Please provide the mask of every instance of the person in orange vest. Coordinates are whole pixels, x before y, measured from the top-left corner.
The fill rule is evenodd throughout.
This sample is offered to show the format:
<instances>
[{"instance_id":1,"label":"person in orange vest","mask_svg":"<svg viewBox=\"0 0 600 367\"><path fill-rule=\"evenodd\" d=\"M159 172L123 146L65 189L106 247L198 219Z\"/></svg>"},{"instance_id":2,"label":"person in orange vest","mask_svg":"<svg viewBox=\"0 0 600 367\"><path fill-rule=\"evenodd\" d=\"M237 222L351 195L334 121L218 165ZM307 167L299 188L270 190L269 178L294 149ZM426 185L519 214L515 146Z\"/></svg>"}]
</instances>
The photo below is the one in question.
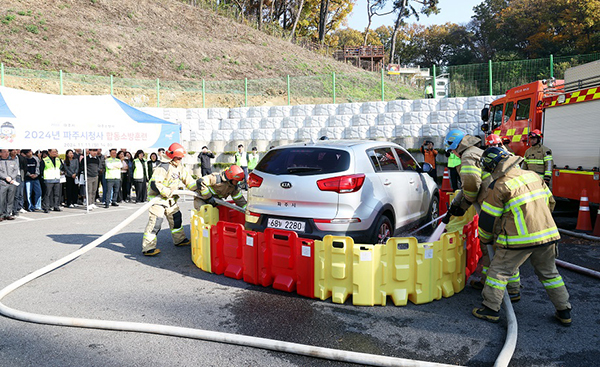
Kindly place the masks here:
<instances>
[{"instance_id":1,"label":"person in orange vest","mask_svg":"<svg viewBox=\"0 0 600 367\"><path fill-rule=\"evenodd\" d=\"M434 149L434 145L432 141L426 140L419 149L424 156L424 163L428 163L432 166L432 170L427 173L436 181L436 158L438 151Z\"/></svg>"}]
</instances>

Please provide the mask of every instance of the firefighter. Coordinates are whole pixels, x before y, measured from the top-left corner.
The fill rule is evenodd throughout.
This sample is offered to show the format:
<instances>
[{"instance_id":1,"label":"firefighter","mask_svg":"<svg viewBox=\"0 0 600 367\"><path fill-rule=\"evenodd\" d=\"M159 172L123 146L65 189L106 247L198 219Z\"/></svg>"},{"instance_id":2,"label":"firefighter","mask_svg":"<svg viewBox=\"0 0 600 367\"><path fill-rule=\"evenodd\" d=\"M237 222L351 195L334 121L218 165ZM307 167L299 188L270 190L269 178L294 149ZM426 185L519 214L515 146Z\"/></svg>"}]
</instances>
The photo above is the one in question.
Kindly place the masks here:
<instances>
[{"instance_id":1,"label":"firefighter","mask_svg":"<svg viewBox=\"0 0 600 367\"><path fill-rule=\"evenodd\" d=\"M509 279L528 258L556 309L555 317L565 326L570 326L571 322L569 295L563 280L556 268L557 241L561 238L551 214L555 202L548 188L535 172L522 170L519 166L520 158L516 156L511 156L505 151L496 147L486 149L482 157L482 165L484 170L492 173L493 180L488 195L483 202L478 231L481 243L490 244L495 241L496 253L491 263L482 294L484 307L472 309L473 316L492 322L498 322L502 299Z\"/></svg>"},{"instance_id":2,"label":"firefighter","mask_svg":"<svg viewBox=\"0 0 600 367\"><path fill-rule=\"evenodd\" d=\"M215 198L226 200L230 195L237 206L246 209L247 202L243 195L241 190L238 185L245 177L243 169L237 165L233 165L221 173L213 173L203 177L197 181L197 191L201 197L194 198L194 206L197 211L201 206L208 204L216 206Z\"/></svg>"},{"instance_id":3,"label":"firefighter","mask_svg":"<svg viewBox=\"0 0 600 367\"><path fill-rule=\"evenodd\" d=\"M446 150L452 152L461 159L461 163L458 167L458 171L462 182L462 188L453 200L446 216L443 220L444 223L449 223L451 216L460 216L464 215L471 205L476 202L481 203L487 194L487 189L491 181L491 175L487 172L482 172L481 167L481 156L484 151L477 146L481 143L480 138L465 134L462 130L454 129L449 132L444 139ZM486 246L480 246L482 253L481 261L483 266L480 280L472 280L469 284L474 288L479 290L483 289L486 274L490 263L488 251ZM520 276L517 270L511 278L510 293L511 301L516 302L520 300ZM479 204L475 208L479 212Z\"/></svg>"},{"instance_id":4,"label":"firefighter","mask_svg":"<svg viewBox=\"0 0 600 367\"><path fill-rule=\"evenodd\" d=\"M177 203L178 197L171 194L183 185L190 190L196 190L197 184L188 169L185 169L181 161L185 154L184 148L179 143L172 143L162 158L160 163L154 170L149 183L148 198L152 199L158 196L162 198L149 209L149 220L143 235L142 250L143 254L147 256L155 256L161 252L156 246L158 233L160 230L163 219L166 215L171 231L172 238L175 246L185 246L190 245L190 241L186 236L182 226L182 216Z\"/></svg>"},{"instance_id":5,"label":"firefighter","mask_svg":"<svg viewBox=\"0 0 600 367\"><path fill-rule=\"evenodd\" d=\"M548 186L551 187L553 162L552 151L548 148L541 144L542 134L539 129L535 129L528 134L531 146L530 148L526 150L524 157L524 161L522 168L526 170L530 170L538 173Z\"/></svg>"}]
</instances>

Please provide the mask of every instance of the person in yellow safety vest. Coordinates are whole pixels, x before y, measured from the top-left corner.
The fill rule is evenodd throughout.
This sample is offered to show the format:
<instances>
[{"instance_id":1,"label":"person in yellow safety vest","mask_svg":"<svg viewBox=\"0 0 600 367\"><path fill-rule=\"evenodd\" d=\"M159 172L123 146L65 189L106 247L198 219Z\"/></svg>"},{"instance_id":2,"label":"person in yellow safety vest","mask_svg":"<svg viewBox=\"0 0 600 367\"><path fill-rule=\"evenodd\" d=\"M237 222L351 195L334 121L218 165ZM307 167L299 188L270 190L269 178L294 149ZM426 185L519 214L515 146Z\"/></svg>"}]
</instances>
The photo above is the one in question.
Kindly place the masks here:
<instances>
[{"instance_id":1,"label":"person in yellow safety vest","mask_svg":"<svg viewBox=\"0 0 600 367\"><path fill-rule=\"evenodd\" d=\"M173 192L183 186L191 191L196 190L197 184L188 169L184 167L181 161L185 154L185 150L179 143L173 143L167 150L159 165L153 170L153 174L149 182L148 198L151 200L160 196L160 200L151 207L149 211L149 219L143 235L142 248L142 253L147 256L154 256L160 253L160 249L156 248L157 240L157 236L161 228L162 222L166 215L171 231L172 238L175 246L185 246L190 245L190 241L186 236L182 226L182 215L177 204L177 195L173 196Z\"/></svg>"},{"instance_id":2,"label":"person in yellow safety vest","mask_svg":"<svg viewBox=\"0 0 600 367\"><path fill-rule=\"evenodd\" d=\"M201 196L194 199L194 206L197 211L202 206L208 204L216 206L215 198L225 200L231 195L236 205L244 209L246 208L247 202L237 184L244 179L245 175L241 167L233 165L221 173L213 173L198 179L197 193Z\"/></svg>"},{"instance_id":3,"label":"person in yellow safety vest","mask_svg":"<svg viewBox=\"0 0 600 367\"><path fill-rule=\"evenodd\" d=\"M535 172L523 170L518 166L520 157L511 156L504 150L497 147L490 147L482 155L482 165L484 170L492 173L493 180L489 193L483 202L478 231L480 241L484 244L491 244L495 237L496 253L490 265L482 295L484 307L473 309L472 313L475 317L493 322L499 322L499 313L508 280L528 258L556 310L555 317L565 326L571 326L571 305L569 301L569 295L564 282L555 265L557 253L557 241L561 238L551 213L555 203L552 195L546 185Z\"/></svg>"},{"instance_id":4,"label":"person in yellow safety vest","mask_svg":"<svg viewBox=\"0 0 600 367\"><path fill-rule=\"evenodd\" d=\"M541 144L542 134L539 129L535 129L528 134L531 146L524 154L524 162L521 167L526 170L530 170L538 173L548 186L551 187L553 163L552 151L548 148Z\"/></svg>"},{"instance_id":5,"label":"person in yellow safety vest","mask_svg":"<svg viewBox=\"0 0 600 367\"><path fill-rule=\"evenodd\" d=\"M455 191L459 189L460 178L458 174L457 168L461 163L461 159L457 157L454 153L446 152L448 160L447 167L448 165L451 186L453 191Z\"/></svg>"},{"instance_id":6,"label":"person in yellow safety vest","mask_svg":"<svg viewBox=\"0 0 600 367\"><path fill-rule=\"evenodd\" d=\"M238 146L238 152L235 153L235 165L241 167L244 173L244 178L241 182L240 184L243 188L247 190L247 187L246 178L248 175L248 163L247 154L244 150L244 146L241 144L239 145Z\"/></svg>"},{"instance_id":7,"label":"person in yellow safety vest","mask_svg":"<svg viewBox=\"0 0 600 367\"><path fill-rule=\"evenodd\" d=\"M147 166L146 162L144 158L145 154L142 150L138 150L135 155L135 159L133 161L133 179L136 195L136 199L135 203L140 203L146 201L147 193L147 188L146 183L148 180L147 170Z\"/></svg>"},{"instance_id":8,"label":"person in yellow safety vest","mask_svg":"<svg viewBox=\"0 0 600 367\"><path fill-rule=\"evenodd\" d=\"M257 147L253 147L251 152L248 157L248 173L252 172L254 170L258 163L259 159L259 155L257 149Z\"/></svg>"},{"instance_id":9,"label":"person in yellow safety vest","mask_svg":"<svg viewBox=\"0 0 600 367\"><path fill-rule=\"evenodd\" d=\"M105 177L107 185L106 185L105 208L109 208L109 203L113 206L120 206L117 204L118 194L120 189L121 183L121 174L122 162L117 156L117 148L113 148L108 151L110 155L105 161Z\"/></svg>"},{"instance_id":10,"label":"person in yellow safety vest","mask_svg":"<svg viewBox=\"0 0 600 367\"><path fill-rule=\"evenodd\" d=\"M59 211L63 211L60 209L61 197L61 184L60 182L61 172L64 172L64 168L62 160L58 156L58 149L48 149L48 156L42 159L41 164L41 170L44 184L46 189L42 205L44 213L48 213L50 210Z\"/></svg>"},{"instance_id":11,"label":"person in yellow safety vest","mask_svg":"<svg viewBox=\"0 0 600 367\"><path fill-rule=\"evenodd\" d=\"M430 82L428 84L425 89L425 92L426 98L430 99L434 98L434 92L433 87Z\"/></svg>"}]
</instances>

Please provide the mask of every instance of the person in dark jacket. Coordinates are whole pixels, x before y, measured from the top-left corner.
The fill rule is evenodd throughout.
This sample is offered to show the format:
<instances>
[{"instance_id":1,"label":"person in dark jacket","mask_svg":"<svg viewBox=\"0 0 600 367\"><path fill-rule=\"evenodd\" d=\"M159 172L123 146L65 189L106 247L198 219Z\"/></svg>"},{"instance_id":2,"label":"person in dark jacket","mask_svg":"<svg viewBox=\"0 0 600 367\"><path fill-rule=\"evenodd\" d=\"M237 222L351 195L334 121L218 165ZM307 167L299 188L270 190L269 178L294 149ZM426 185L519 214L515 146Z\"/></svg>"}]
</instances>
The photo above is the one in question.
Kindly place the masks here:
<instances>
[{"instance_id":1,"label":"person in dark jacket","mask_svg":"<svg viewBox=\"0 0 600 367\"><path fill-rule=\"evenodd\" d=\"M66 199L65 206L70 208L74 208L77 203L78 195L78 188L75 183L79 170L79 160L75 156L73 150L69 149L66 151L64 164L66 181Z\"/></svg>"},{"instance_id":2,"label":"person in dark jacket","mask_svg":"<svg viewBox=\"0 0 600 367\"><path fill-rule=\"evenodd\" d=\"M160 162L157 154L153 152L150 156L148 162L147 161L148 169L147 173L148 175L148 179L152 177L153 173L153 170L160 165Z\"/></svg>"},{"instance_id":3,"label":"person in dark jacket","mask_svg":"<svg viewBox=\"0 0 600 367\"><path fill-rule=\"evenodd\" d=\"M207 146L203 146L201 151L198 156L201 166L201 173L202 177L208 175L212 173L212 166L210 160L211 158L215 158L215 155L210 150L209 151Z\"/></svg>"},{"instance_id":4,"label":"person in dark jacket","mask_svg":"<svg viewBox=\"0 0 600 367\"><path fill-rule=\"evenodd\" d=\"M87 193L86 198L87 202L86 204L88 209L91 210L98 207L94 204L98 187L98 183L100 171L101 159L97 156L98 152L98 149L89 149L88 154L85 159L86 168L87 172Z\"/></svg>"},{"instance_id":5,"label":"person in dark jacket","mask_svg":"<svg viewBox=\"0 0 600 367\"><path fill-rule=\"evenodd\" d=\"M27 208L29 211L34 212L37 210L42 210L41 203L42 191L39 179L40 173L40 161L37 155L34 155L31 150L24 150L26 158L27 164L24 177L27 199L29 204Z\"/></svg>"},{"instance_id":6,"label":"person in dark jacket","mask_svg":"<svg viewBox=\"0 0 600 367\"><path fill-rule=\"evenodd\" d=\"M145 154L142 150L138 150L135 154L135 158L133 161L133 165L132 176L134 184L136 195L136 203L145 202L147 195L147 190L146 183L148 180L147 169L146 162L144 158Z\"/></svg>"},{"instance_id":7,"label":"person in dark jacket","mask_svg":"<svg viewBox=\"0 0 600 367\"><path fill-rule=\"evenodd\" d=\"M0 149L0 221L7 220L13 220L15 216L12 216L15 193L18 185L16 178L19 174L19 164L18 159L11 158L8 149Z\"/></svg>"}]
</instances>

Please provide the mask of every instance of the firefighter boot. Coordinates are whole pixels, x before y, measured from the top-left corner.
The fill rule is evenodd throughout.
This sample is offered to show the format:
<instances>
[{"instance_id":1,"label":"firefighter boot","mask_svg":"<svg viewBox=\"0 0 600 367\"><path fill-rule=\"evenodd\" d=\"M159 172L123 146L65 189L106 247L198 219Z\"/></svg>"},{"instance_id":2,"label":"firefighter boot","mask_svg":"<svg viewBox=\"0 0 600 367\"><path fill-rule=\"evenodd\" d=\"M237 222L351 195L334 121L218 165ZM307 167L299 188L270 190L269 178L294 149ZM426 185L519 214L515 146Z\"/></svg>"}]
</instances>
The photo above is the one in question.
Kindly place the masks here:
<instances>
[{"instance_id":1,"label":"firefighter boot","mask_svg":"<svg viewBox=\"0 0 600 367\"><path fill-rule=\"evenodd\" d=\"M560 322L563 326L570 326L572 322L570 311L570 309L566 309L564 310L556 310L555 316Z\"/></svg>"},{"instance_id":2,"label":"firefighter boot","mask_svg":"<svg viewBox=\"0 0 600 367\"><path fill-rule=\"evenodd\" d=\"M478 318L481 319L495 323L499 323L499 312L491 309L486 306L481 307L483 308L474 308L472 312L473 315Z\"/></svg>"},{"instance_id":3,"label":"firefighter boot","mask_svg":"<svg viewBox=\"0 0 600 367\"><path fill-rule=\"evenodd\" d=\"M160 252L160 250L156 248L146 251L143 252L143 255L148 256L155 256L159 254Z\"/></svg>"}]
</instances>

